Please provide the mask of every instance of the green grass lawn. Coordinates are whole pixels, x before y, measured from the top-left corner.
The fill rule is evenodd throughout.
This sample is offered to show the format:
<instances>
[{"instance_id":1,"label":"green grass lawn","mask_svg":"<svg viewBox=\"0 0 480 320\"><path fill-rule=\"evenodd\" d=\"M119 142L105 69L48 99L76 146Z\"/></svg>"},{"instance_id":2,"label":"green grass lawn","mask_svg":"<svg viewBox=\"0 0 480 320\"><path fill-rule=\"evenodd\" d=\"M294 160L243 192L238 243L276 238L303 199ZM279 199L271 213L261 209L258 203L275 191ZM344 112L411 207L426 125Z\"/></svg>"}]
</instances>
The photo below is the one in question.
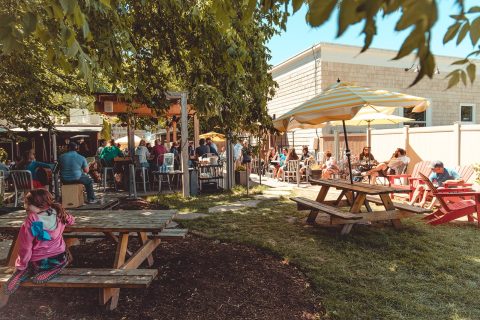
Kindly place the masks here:
<instances>
[{"instance_id":1,"label":"green grass lawn","mask_svg":"<svg viewBox=\"0 0 480 320\"><path fill-rule=\"evenodd\" d=\"M298 212L295 205L288 200L264 201L256 208L218 214L199 220L181 222L185 227L202 233L208 237L251 245L268 250L290 264L294 264L306 274L314 288L322 297L328 316L335 319L480 319L480 304L479 300L480 286L480 231L474 226L456 226L452 224L438 227L427 226L416 218L403 220L403 229L396 230L389 226L356 226L348 236L340 237L336 229L305 226L299 220L306 216L307 212ZM167 196L159 199L182 211L205 212L211 206L246 197L238 188L234 194L223 194L184 200L176 196Z\"/></svg>"}]
</instances>

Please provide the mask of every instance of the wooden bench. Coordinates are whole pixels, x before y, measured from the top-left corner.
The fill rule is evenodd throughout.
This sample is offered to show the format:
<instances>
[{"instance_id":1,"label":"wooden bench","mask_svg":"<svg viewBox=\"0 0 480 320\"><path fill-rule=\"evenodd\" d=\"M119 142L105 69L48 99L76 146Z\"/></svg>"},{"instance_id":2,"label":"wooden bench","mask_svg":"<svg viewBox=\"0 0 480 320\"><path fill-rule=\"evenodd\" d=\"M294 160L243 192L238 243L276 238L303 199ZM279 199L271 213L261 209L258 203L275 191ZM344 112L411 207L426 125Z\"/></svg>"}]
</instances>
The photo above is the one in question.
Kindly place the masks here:
<instances>
[{"instance_id":1,"label":"wooden bench","mask_svg":"<svg viewBox=\"0 0 480 320\"><path fill-rule=\"evenodd\" d=\"M403 211L414 212L412 213L421 214L429 213L432 211L431 210L420 207L413 206L403 203L395 202L391 201L394 207ZM382 200L373 196L366 196L366 201L381 205L383 204Z\"/></svg>"},{"instance_id":2,"label":"wooden bench","mask_svg":"<svg viewBox=\"0 0 480 320\"><path fill-rule=\"evenodd\" d=\"M158 269L100 269L78 268L66 268L60 272L58 276L46 283L38 284L28 281L22 283L21 286L26 287L50 287L73 288L98 288L102 289L101 296L104 288L147 288L156 277L158 273ZM14 271L13 267L2 267L0 270L0 286L6 283ZM8 296L3 295L3 291L0 287L0 307L3 307L8 301Z\"/></svg>"},{"instance_id":3,"label":"wooden bench","mask_svg":"<svg viewBox=\"0 0 480 320\"><path fill-rule=\"evenodd\" d=\"M159 234L153 234L149 233L147 234L149 238L159 238L163 240L180 239L185 238L188 232L188 229L163 229ZM76 239L99 238L104 238L107 236L105 233L97 232L73 232L71 233L64 233L63 236L65 239L78 238ZM131 232L128 237L138 237L138 233Z\"/></svg>"},{"instance_id":4,"label":"wooden bench","mask_svg":"<svg viewBox=\"0 0 480 320\"><path fill-rule=\"evenodd\" d=\"M317 202L317 201L302 197L294 197L289 199L297 203L297 210L312 210L306 222L313 223L318 212L323 212L340 219L346 219L350 220L361 219L362 217L357 214L349 213L328 205Z\"/></svg>"}]
</instances>

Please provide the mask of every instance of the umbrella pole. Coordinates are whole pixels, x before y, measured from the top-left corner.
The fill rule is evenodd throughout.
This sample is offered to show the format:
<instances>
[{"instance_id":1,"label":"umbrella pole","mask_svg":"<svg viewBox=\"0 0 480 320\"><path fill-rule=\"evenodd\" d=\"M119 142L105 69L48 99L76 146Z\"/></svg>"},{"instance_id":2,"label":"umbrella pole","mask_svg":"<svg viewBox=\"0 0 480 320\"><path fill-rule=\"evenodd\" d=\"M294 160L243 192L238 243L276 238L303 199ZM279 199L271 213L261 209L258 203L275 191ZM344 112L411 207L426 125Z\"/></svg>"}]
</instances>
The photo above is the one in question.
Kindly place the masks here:
<instances>
[{"instance_id":1,"label":"umbrella pole","mask_svg":"<svg viewBox=\"0 0 480 320\"><path fill-rule=\"evenodd\" d=\"M353 177L352 173L351 160L350 158L351 156L348 144L348 140L346 127L345 122L346 121L342 120L343 129L344 133L345 145L345 150L347 158L349 171L349 175L351 184L353 184Z\"/></svg>"}]
</instances>

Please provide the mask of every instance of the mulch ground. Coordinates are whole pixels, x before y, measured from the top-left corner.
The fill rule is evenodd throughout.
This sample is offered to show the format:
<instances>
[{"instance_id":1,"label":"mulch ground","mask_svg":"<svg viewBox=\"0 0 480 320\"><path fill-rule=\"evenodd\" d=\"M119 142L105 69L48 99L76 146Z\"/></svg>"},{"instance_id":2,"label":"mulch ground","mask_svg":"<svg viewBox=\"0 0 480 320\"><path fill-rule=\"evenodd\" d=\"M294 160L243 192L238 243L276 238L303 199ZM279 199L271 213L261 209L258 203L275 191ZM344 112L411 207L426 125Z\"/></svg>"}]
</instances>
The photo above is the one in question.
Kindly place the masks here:
<instances>
[{"instance_id":1,"label":"mulch ground","mask_svg":"<svg viewBox=\"0 0 480 320\"><path fill-rule=\"evenodd\" d=\"M211 240L189 235L186 239L169 243L163 243L155 253L155 267L159 269L159 278L153 282L148 289L121 289L119 308L113 311L107 311L97 303L97 289L88 289L21 288L11 297L8 306L0 311L0 319L193 319L319 319L324 312L319 303L320 299L313 292L305 278L297 269L260 250L245 246ZM107 239L72 247L74 258L73 267L106 267L111 265L114 258L115 244Z\"/></svg>"}]
</instances>

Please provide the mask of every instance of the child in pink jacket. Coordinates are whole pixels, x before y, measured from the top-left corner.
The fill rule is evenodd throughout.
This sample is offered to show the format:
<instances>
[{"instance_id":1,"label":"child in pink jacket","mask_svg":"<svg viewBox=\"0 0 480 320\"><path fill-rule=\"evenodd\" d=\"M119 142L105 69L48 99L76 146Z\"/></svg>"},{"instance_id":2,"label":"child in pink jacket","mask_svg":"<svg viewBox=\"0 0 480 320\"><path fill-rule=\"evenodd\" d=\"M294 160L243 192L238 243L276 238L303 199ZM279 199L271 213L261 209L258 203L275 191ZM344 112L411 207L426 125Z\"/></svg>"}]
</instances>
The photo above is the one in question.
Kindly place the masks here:
<instances>
[{"instance_id":1,"label":"child in pink jacket","mask_svg":"<svg viewBox=\"0 0 480 320\"><path fill-rule=\"evenodd\" d=\"M62 236L65 226L74 224L74 217L66 213L63 207L59 204L53 202L53 197L47 190L41 189L36 189L30 191L25 197L25 208L27 212L27 217L21 227L17 240L19 244L18 256L15 264L16 270L4 287L5 292L8 296L17 290L21 282L29 279L35 283L44 283L55 277L68 263L65 243Z\"/></svg>"}]
</instances>

